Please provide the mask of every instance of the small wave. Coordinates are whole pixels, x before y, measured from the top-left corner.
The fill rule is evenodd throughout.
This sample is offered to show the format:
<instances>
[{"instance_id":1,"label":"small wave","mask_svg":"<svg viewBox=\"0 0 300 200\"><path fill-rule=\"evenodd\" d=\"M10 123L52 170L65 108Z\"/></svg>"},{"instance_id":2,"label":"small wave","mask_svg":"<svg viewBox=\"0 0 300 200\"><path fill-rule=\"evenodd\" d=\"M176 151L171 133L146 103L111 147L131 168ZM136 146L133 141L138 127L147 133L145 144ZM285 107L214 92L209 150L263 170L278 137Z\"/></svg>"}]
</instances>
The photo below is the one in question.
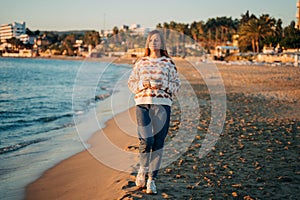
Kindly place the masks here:
<instances>
[{"instance_id":1,"label":"small wave","mask_svg":"<svg viewBox=\"0 0 300 200\"><path fill-rule=\"evenodd\" d=\"M100 101L105 99L111 96L111 93L106 93L104 94L100 94L95 96L95 99L96 101Z\"/></svg>"},{"instance_id":2,"label":"small wave","mask_svg":"<svg viewBox=\"0 0 300 200\"><path fill-rule=\"evenodd\" d=\"M22 120L15 121L15 123L28 123L41 122L45 123L46 122L50 122L55 121L62 118L68 117L72 117L74 115L70 113L66 113L68 114L56 115L51 116L36 118L37 119L26 120L22 119Z\"/></svg>"},{"instance_id":3,"label":"small wave","mask_svg":"<svg viewBox=\"0 0 300 200\"><path fill-rule=\"evenodd\" d=\"M10 152L16 151L27 146L41 142L48 140L49 139L44 138L40 138L40 139L33 140L19 143L14 145L11 145L6 147L0 148L0 154L2 154Z\"/></svg>"},{"instance_id":4,"label":"small wave","mask_svg":"<svg viewBox=\"0 0 300 200\"><path fill-rule=\"evenodd\" d=\"M79 110L81 111L77 111L76 110L75 115L80 115L84 114L84 111L83 111Z\"/></svg>"},{"instance_id":5,"label":"small wave","mask_svg":"<svg viewBox=\"0 0 300 200\"><path fill-rule=\"evenodd\" d=\"M24 115L25 113L21 111L16 111L8 110L2 111L4 110L0 111L0 116L3 117L7 118L10 117L15 117L20 115Z\"/></svg>"},{"instance_id":6,"label":"small wave","mask_svg":"<svg viewBox=\"0 0 300 200\"><path fill-rule=\"evenodd\" d=\"M10 104L11 100L9 99L0 99L0 103L5 103L9 102Z\"/></svg>"},{"instance_id":7,"label":"small wave","mask_svg":"<svg viewBox=\"0 0 300 200\"><path fill-rule=\"evenodd\" d=\"M72 114L65 114L63 115L55 116L43 117L36 120L36 121L41 122L50 122L55 121L61 118L67 117L71 117L74 115Z\"/></svg>"},{"instance_id":8,"label":"small wave","mask_svg":"<svg viewBox=\"0 0 300 200\"><path fill-rule=\"evenodd\" d=\"M74 125L74 123L66 123L68 124L64 124L60 127L64 128L71 127L75 126Z\"/></svg>"},{"instance_id":9,"label":"small wave","mask_svg":"<svg viewBox=\"0 0 300 200\"><path fill-rule=\"evenodd\" d=\"M0 131L4 131L13 130L20 128L27 127L31 126L31 124L25 124L17 123L13 123L15 124L0 125Z\"/></svg>"},{"instance_id":10,"label":"small wave","mask_svg":"<svg viewBox=\"0 0 300 200\"><path fill-rule=\"evenodd\" d=\"M104 86L100 86L100 89L105 91L108 90L109 90L109 88Z\"/></svg>"},{"instance_id":11,"label":"small wave","mask_svg":"<svg viewBox=\"0 0 300 200\"><path fill-rule=\"evenodd\" d=\"M11 121L6 121L6 124L1 124L0 126L0 130L6 131L9 130L13 130L21 127L25 127L34 126L36 122L37 123L48 123L64 118L69 118L73 117L73 113L66 113L68 114L57 115L45 117L42 117L34 119L30 118L26 119L22 119ZM0 118L1 120L1 116Z\"/></svg>"}]
</instances>

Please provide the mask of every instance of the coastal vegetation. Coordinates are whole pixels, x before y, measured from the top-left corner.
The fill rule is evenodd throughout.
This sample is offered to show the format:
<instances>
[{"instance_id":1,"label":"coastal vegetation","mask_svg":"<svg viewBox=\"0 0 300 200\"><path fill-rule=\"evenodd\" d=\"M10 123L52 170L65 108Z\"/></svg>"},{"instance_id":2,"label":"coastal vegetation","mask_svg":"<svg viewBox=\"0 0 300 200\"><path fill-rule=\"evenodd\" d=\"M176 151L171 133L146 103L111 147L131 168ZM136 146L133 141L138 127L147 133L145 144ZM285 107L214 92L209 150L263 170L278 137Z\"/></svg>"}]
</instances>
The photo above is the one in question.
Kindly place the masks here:
<instances>
[{"instance_id":1,"label":"coastal vegetation","mask_svg":"<svg viewBox=\"0 0 300 200\"><path fill-rule=\"evenodd\" d=\"M195 21L191 23L179 23L174 21L168 22L158 23L156 27L164 30L168 42L172 43L170 47L174 55L186 55L186 50L183 44L188 41L202 47L205 51L209 52L219 45L239 46L240 52L252 52L257 53L262 52L263 47L279 47L280 51L287 49L300 49L300 30L295 28L295 23L293 20L288 26L284 27L281 19L276 19L268 14L257 16L248 12L241 15L240 19L232 19L232 17L223 17L209 18L206 22L202 21ZM16 51L23 48L35 50L37 54L44 53L51 55L83 56L82 52L87 52L92 49L96 48L99 54L107 54L110 52L126 52L130 49L136 49L143 48L145 37L143 34L133 34L132 30L124 29L120 29L114 26L110 34L104 35L95 30L62 32L52 31L32 31L27 28L26 33L30 36L35 38L34 44L23 44L19 39L15 38L8 39L6 42L11 44L11 48L6 51ZM175 36L172 31L177 33Z\"/></svg>"},{"instance_id":2,"label":"coastal vegetation","mask_svg":"<svg viewBox=\"0 0 300 200\"><path fill-rule=\"evenodd\" d=\"M245 14L242 14L240 19L233 19L230 17L217 17L208 19L207 22L201 21L195 21L190 24L177 23L173 21L169 23L158 24L157 28L165 28L177 31L187 35L207 49L213 48L218 45L225 45L229 43L232 43L236 36L240 50L244 52L250 51L255 52L261 52L264 46L270 46L275 48L278 45L285 49L291 49L300 48L300 30L295 28L295 23L293 20L287 27L283 28L281 19L276 19L267 14L264 14L258 17L252 13L251 16L248 10Z\"/></svg>"}]
</instances>

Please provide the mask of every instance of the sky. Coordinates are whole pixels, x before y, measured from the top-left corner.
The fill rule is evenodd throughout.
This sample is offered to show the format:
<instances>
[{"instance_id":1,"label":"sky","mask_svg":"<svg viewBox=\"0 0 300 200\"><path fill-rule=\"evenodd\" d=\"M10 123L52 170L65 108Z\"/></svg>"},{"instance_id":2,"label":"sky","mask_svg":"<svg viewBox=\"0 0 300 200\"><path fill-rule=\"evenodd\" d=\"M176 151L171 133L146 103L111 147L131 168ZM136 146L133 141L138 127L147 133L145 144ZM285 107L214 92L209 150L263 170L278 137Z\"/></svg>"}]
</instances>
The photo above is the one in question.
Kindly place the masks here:
<instances>
[{"instance_id":1,"label":"sky","mask_svg":"<svg viewBox=\"0 0 300 200\"><path fill-rule=\"evenodd\" d=\"M123 25L139 24L143 27L148 28L155 28L156 24L172 21L191 24L194 21L206 21L210 18L226 16L234 19L238 18L248 10L252 14L259 16L263 14L268 14L272 17L283 20L283 26L289 25L292 20L296 20L296 4L298 0L150 0L69 0L0 0L0 24L25 21L28 28L33 31L38 30L58 31L77 30L91 30L111 29L115 26L119 27Z\"/></svg>"}]
</instances>

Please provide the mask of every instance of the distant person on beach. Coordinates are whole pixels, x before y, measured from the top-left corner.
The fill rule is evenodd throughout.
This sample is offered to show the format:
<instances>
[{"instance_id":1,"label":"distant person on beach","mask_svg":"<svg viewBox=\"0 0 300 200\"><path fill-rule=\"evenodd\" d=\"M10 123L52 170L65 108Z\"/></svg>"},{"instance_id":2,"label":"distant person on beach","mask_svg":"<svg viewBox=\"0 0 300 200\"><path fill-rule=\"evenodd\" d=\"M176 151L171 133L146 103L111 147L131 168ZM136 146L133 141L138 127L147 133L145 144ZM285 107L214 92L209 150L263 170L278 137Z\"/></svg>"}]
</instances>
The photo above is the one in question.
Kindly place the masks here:
<instances>
[{"instance_id":1,"label":"distant person on beach","mask_svg":"<svg viewBox=\"0 0 300 200\"><path fill-rule=\"evenodd\" d=\"M128 82L129 89L135 94L136 112L139 139L140 167L135 182L137 186L142 188L146 186L146 193L151 194L157 194L155 180L157 177L161 162L164 144L165 139L167 135L169 127L172 100L172 96L178 92L180 85L180 81L175 64L169 56L166 48L166 44L162 33L158 30L154 30L149 33L146 41L145 52L144 56L137 61L134 66ZM148 179L146 184L146 175L148 175Z\"/></svg>"}]
</instances>

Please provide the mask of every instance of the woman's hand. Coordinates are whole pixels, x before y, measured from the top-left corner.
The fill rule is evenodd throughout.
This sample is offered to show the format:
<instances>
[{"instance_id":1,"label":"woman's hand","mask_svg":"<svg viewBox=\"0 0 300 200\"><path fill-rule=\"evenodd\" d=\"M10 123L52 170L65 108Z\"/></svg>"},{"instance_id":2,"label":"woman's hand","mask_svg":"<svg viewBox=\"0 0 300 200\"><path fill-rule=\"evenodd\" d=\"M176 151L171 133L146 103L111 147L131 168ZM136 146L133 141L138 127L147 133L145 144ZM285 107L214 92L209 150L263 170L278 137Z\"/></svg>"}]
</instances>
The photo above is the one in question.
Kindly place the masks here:
<instances>
[{"instance_id":1,"label":"woman's hand","mask_svg":"<svg viewBox=\"0 0 300 200\"><path fill-rule=\"evenodd\" d=\"M147 81L143 81L143 86L146 88L151 88L151 85L149 80L145 80Z\"/></svg>"},{"instance_id":2,"label":"woman's hand","mask_svg":"<svg viewBox=\"0 0 300 200\"><path fill-rule=\"evenodd\" d=\"M161 89L162 85L162 81L160 80L150 80L151 89Z\"/></svg>"},{"instance_id":3,"label":"woman's hand","mask_svg":"<svg viewBox=\"0 0 300 200\"><path fill-rule=\"evenodd\" d=\"M143 85L145 88L156 89L160 89L162 86L162 82L157 80L145 80L147 81L143 81Z\"/></svg>"}]
</instances>

